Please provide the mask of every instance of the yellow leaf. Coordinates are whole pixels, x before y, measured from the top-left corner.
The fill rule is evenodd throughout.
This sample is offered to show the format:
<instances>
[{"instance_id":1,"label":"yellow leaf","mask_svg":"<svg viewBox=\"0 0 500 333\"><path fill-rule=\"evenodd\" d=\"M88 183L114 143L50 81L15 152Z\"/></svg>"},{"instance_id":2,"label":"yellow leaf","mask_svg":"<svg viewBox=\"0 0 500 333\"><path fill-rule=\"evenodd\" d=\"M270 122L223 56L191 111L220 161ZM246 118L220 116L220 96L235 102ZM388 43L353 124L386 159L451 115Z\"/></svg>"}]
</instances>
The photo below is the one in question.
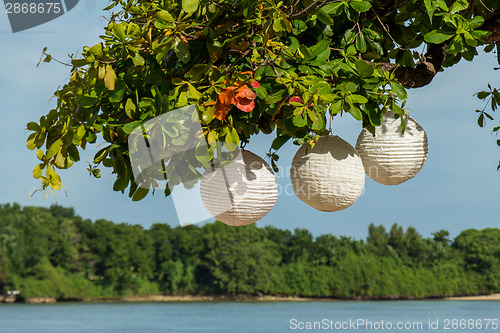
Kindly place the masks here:
<instances>
[{"instance_id":1,"label":"yellow leaf","mask_svg":"<svg viewBox=\"0 0 500 333\"><path fill-rule=\"evenodd\" d=\"M100 79L104 79L105 77L106 71L106 67L104 66L100 66L99 69L98 74L98 78Z\"/></svg>"},{"instance_id":2,"label":"yellow leaf","mask_svg":"<svg viewBox=\"0 0 500 333\"><path fill-rule=\"evenodd\" d=\"M106 68L106 73L104 78L104 82L107 89L112 91L115 89L116 75L114 69L109 65L107 65Z\"/></svg>"}]
</instances>

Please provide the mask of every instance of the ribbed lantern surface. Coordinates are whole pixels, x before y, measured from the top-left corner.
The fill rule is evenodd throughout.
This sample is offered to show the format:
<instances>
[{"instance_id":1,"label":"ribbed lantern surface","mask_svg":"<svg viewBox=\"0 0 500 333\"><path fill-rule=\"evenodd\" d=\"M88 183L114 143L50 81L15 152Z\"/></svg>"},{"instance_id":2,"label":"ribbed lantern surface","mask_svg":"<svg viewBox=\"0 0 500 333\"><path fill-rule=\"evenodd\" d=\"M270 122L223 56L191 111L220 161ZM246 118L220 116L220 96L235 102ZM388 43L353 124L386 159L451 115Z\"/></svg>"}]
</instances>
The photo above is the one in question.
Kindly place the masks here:
<instances>
[{"instance_id":1,"label":"ribbed lantern surface","mask_svg":"<svg viewBox=\"0 0 500 333\"><path fill-rule=\"evenodd\" d=\"M347 142L337 136L321 136L312 149L307 145L303 145L297 152L292 161L291 174L291 183L297 197L307 204L318 210L330 212L342 210L353 204L359 197L363 191L365 177L362 162L356 150Z\"/></svg>"},{"instance_id":2,"label":"ribbed lantern surface","mask_svg":"<svg viewBox=\"0 0 500 333\"><path fill-rule=\"evenodd\" d=\"M363 129L358 138L356 148L363 162L365 171L368 176L375 181L385 185L395 185L400 184L414 177L422 168L427 158L428 152L428 143L426 134L422 127L412 118L408 115L406 119L405 133L401 135L401 119L394 119L394 112L387 112L383 118L382 124L375 128L375 137L368 130Z\"/></svg>"},{"instance_id":3,"label":"ribbed lantern surface","mask_svg":"<svg viewBox=\"0 0 500 333\"><path fill-rule=\"evenodd\" d=\"M207 169L202 180L200 189L202 201L207 209L215 218L228 225L235 226L243 226L256 222L265 216L273 207L277 198L277 185L275 177L269 165L260 157L248 151L241 150L235 158L229 164L219 168L213 169Z\"/></svg>"}]
</instances>

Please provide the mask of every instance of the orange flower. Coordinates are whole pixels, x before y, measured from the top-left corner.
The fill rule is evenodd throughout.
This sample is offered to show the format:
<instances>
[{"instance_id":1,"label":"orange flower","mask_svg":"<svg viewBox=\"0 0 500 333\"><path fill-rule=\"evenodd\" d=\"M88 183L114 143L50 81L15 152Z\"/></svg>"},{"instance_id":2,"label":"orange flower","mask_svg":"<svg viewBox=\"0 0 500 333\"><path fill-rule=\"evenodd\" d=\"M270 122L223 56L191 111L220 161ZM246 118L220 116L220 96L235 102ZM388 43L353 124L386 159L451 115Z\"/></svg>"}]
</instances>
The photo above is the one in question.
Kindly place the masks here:
<instances>
[{"instance_id":1,"label":"orange flower","mask_svg":"<svg viewBox=\"0 0 500 333\"><path fill-rule=\"evenodd\" d=\"M254 101L257 96L247 85L242 85L236 92L236 97L235 95L236 103L232 102L237 106L237 108L245 112L250 112L254 109L255 105Z\"/></svg>"},{"instance_id":2,"label":"orange flower","mask_svg":"<svg viewBox=\"0 0 500 333\"><path fill-rule=\"evenodd\" d=\"M233 93L234 87L231 87L224 89L218 97L217 99L215 117L221 121L224 120L227 115L229 111L230 105L233 104L234 100Z\"/></svg>"},{"instance_id":3,"label":"orange flower","mask_svg":"<svg viewBox=\"0 0 500 333\"><path fill-rule=\"evenodd\" d=\"M227 115L229 111L230 105L235 105L239 109L245 112L250 112L254 109L255 105L254 99L258 96L246 85L239 87L234 85L227 88L223 89L221 93L217 99L215 117L221 121L223 121Z\"/></svg>"}]
</instances>

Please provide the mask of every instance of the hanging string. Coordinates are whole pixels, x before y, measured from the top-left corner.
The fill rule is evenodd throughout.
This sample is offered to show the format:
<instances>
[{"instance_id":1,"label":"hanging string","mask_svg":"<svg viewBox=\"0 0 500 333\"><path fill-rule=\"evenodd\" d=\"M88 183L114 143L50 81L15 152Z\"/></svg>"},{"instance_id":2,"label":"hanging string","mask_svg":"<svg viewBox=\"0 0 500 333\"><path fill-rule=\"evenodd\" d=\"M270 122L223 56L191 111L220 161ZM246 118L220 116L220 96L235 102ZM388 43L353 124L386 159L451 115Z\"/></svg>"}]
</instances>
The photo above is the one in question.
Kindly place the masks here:
<instances>
[{"instance_id":1,"label":"hanging string","mask_svg":"<svg viewBox=\"0 0 500 333\"><path fill-rule=\"evenodd\" d=\"M328 104L327 109L327 113L330 117L329 128L329 133L332 134L332 128L333 118L333 114L330 113L330 107Z\"/></svg>"}]
</instances>

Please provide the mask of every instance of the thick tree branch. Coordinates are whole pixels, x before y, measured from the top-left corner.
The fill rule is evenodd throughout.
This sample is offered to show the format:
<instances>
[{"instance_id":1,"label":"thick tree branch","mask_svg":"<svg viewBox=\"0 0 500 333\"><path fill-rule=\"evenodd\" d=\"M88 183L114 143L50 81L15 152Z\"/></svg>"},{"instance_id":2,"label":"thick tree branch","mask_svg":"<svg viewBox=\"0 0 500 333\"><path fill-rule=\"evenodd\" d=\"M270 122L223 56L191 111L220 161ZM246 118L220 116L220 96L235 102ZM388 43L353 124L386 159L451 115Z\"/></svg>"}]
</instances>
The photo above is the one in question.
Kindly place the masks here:
<instances>
[{"instance_id":1,"label":"thick tree branch","mask_svg":"<svg viewBox=\"0 0 500 333\"><path fill-rule=\"evenodd\" d=\"M394 71L396 77L401 84L406 88L415 88L422 87L430 83L441 67L444 60L447 44L430 44L427 52L424 56L425 61L419 63L414 67L407 67L391 63L380 63L380 69L387 71Z\"/></svg>"},{"instance_id":2,"label":"thick tree branch","mask_svg":"<svg viewBox=\"0 0 500 333\"><path fill-rule=\"evenodd\" d=\"M483 25L480 29L483 30L490 31L491 35L484 38L483 39L485 43L489 43L497 41L500 41L500 14L498 14L494 16L485 21Z\"/></svg>"},{"instance_id":3,"label":"thick tree branch","mask_svg":"<svg viewBox=\"0 0 500 333\"><path fill-rule=\"evenodd\" d=\"M424 57L424 61L420 62L414 67L407 67L391 63L379 63L380 67L379 68L386 71L395 71L396 79L406 88L415 88L422 87L430 83L441 68L446 55L447 44L443 43L444 44L428 44L428 50ZM490 31L491 35L486 37L483 39L485 44L500 41L500 13L488 19L487 19L480 29L483 30Z\"/></svg>"}]
</instances>

